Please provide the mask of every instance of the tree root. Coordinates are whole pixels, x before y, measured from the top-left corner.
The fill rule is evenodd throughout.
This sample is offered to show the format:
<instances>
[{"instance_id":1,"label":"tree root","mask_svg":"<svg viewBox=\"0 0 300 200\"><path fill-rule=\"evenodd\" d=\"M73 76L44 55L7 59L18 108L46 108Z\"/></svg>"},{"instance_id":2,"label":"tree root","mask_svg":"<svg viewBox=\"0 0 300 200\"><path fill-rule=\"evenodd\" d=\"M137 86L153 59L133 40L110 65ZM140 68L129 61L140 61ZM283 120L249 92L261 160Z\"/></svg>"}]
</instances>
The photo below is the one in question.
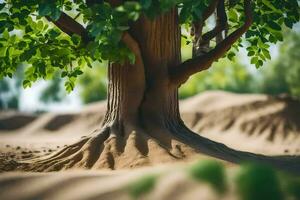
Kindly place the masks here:
<instances>
[{"instance_id":1,"label":"tree root","mask_svg":"<svg viewBox=\"0 0 300 200\"><path fill-rule=\"evenodd\" d=\"M300 175L300 156L293 155L287 156L286 155L282 156L268 156L260 154L251 153L251 152L240 151L232 149L225 145L221 143L213 141L207 138L201 136L193 132L184 125L183 124L179 124L173 127L173 132L176 138L184 143L189 144L193 148L200 152L205 154L216 158L234 163L252 162L270 165L276 168Z\"/></svg>"},{"instance_id":2,"label":"tree root","mask_svg":"<svg viewBox=\"0 0 300 200\"><path fill-rule=\"evenodd\" d=\"M182 124L177 124L165 129L146 131L138 127L129 127L130 132L126 131L125 132L112 126L97 131L75 143L64 148L58 152L46 157L24 161L19 165L18 169L28 171L55 171L80 168L81 169L114 169L129 168L154 164L161 162L170 162L189 158L200 153L208 155L216 158L235 163L248 162L257 162L271 165L275 167L295 173L300 174L300 156L268 156L241 151L232 149L223 144L209 140L191 131Z\"/></svg>"},{"instance_id":3,"label":"tree root","mask_svg":"<svg viewBox=\"0 0 300 200\"><path fill-rule=\"evenodd\" d=\"M46 172L80 168L81 169L101 169L105 168L107 169L130 168L132 167L148 165L152 163L157 163L157 160L164 162L174 161L186 157L183 153L178 153L178 148L181 149L180 144L175 144L174 148L162 144L147 134L141 128L131 128L131 132L124 133L113 126L96 131L90 135L71 145L67 146L58 152L55 153L48 156L24 161L20 162L18 169L20 170L31 171Z\"/></svg>"}]
</instances>

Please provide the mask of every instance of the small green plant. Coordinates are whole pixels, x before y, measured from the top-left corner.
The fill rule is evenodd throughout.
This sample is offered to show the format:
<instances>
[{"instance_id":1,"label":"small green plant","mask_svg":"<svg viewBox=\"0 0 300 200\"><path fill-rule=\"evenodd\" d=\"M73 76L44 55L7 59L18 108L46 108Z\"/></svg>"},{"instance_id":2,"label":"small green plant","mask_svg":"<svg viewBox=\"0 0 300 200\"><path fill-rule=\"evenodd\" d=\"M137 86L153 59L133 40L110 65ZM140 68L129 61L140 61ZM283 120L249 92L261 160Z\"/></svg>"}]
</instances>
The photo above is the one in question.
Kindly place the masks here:
<instances>
[{"instance_id":1,"label":"small green plant","mask_svg":"<svg viewBox=\"0 0 300 200\"><path fill-rule=\"evenodd\" d=\"M135 199L139 198L140 196L149 192L153 189L157 180L157 176L152 174L151 175L147 175L143 176L131 183L128 187L129 192L130 196L131 196Z\"/></svg>"},{"instance_id":2,"label":"small green plant","mask_svg":"<svg viewBox=\"0 0 300 200\"><path fill-rule=\"evenodd\" d=\"M238 192L242 200L283 200L283 195L277 174L273 169L267 166L255 164L247 164L242 166L235 180Z\"/></svg>"},{"instance_id":3,"label":"small green plant","mask_svg":"<svg viewBox=\"0 0 300 200\"><path fill-rule=\"evenodd\" d=\"M210 160L206 160L208 161L200 161L193 165L189 168L189 173L191 177L198 181L203 181L209 183L216 191L220 193L224 193L226 189L226 179L224 167L222 164L216 161Z\"/></svg>"}]
</instances>

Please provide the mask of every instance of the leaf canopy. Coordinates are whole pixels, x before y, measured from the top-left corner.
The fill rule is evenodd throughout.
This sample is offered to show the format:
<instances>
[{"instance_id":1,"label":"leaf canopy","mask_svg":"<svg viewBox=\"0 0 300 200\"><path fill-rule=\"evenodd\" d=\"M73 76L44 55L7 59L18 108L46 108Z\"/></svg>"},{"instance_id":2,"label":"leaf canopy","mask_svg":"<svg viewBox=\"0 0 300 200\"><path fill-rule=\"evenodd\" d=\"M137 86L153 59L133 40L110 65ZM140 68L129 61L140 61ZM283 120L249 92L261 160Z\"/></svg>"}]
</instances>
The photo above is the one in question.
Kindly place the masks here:
<instances>
[{"instance_id":1,"label":"leaf canopy","mask_svg":"<svg viewBox=\"0 0 300 200\"><path fill-rule=\"evenodd\" d=\"M82 74L85 66L91 67L93 61L109 60L111 62L123 62L127 59L134 63L134 55L121 40L123 32L130 29L130 22L138 20L141 15L145 15L149 18L153 19L175 7L178 8L180 23L189 31L193 22L201 19L205 10L209 7L213 0L150 0L126 1L118 6L112 6L109 2L93 0L94 1L74 0L0 0L0 79L7 76L11 78L21 64L26 64L24 87L29 87L35 81L41 78L46 79L52 79L58 72L61 77L66 79L65 84L67 91L73 90L76 78ZM238 41L227 55L230 60L238 48L245 46L252 63L259 67L263 65L263 61L271 58L268 49L271 43L276 43L283 40L282 27L292 28L299 20L299 4L297 0L254 0L252 4L254 15L254 21L244 38ZM243 0L225 0L226 12L228 16L228 31L231 32L244 23ZM86 29L88 37L87 41L79 35L64 32L53 24L65 13L70 16ZM89 2L93 2L92 7Z\"/></svg>"}]
</instances>

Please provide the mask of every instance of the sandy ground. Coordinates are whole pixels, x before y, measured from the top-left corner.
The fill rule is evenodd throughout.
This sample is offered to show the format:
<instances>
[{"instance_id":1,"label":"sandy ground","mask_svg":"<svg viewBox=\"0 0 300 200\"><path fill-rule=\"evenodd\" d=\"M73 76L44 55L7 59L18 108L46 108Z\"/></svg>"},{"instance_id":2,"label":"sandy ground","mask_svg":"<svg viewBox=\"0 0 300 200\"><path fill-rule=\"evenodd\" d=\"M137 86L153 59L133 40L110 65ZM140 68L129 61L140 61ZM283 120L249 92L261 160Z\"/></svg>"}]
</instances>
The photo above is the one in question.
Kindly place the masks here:
<instances>
[{"instance_id":1,"label":"sandy ground","mask_svg":"<svg viewBox=\"0 0 300 200\"><path fill-rule=\"evenodd\" d=\"M165 165L148 168L147 167L134 170L102 171L76 171L49 173L6 173L0 177L0 196L2 200L40 199L59 200L57 199L69 200L92 199L114 200L119 199L125 200L136 199L159 200L168 199L181 200L185 199L192 200L200 199L211 200L220 199L218 193L208 184L191 178L182 164ZM139 184L139 181L150 174L157 177L155 184L149 191L137 197L133 192L130 185ZM230 193L225 197L223 195L222 199L232 199Z\"/></svg>"},{"instance_id":2,"label":"sandy ground","mask_svg":"<svg viewBox=\"0 0 300 200\"><path fill-rule=\"evenodd\" d=\"M300 103L286 97L272 97L265 95L241 95L223 92L207 92L197 96L181 101L180 106L183 119L188 126L196 132L213 140L221 142L235 149L270 155L300 155ZM133 178L139 176L145 172L157 173L172 168L170 164L162 167L156 167L156 165L179 161L176 159L169 159L166 152L156 151L157 147L149 141L149 146L154 155L148 155L150 161L139 166L153 166L134 170L100 171L93 171L85 172L77 171L53 173L45 173L37 174L16 172L0 174L0 199L132 199L128 191L124 190ZM12 170L16 164L15 160L23 160L35 158L51 154L76 141L85 135L91 133L98 128L105 112L105 101L86 106L79 113L48 113L38 116L30 114L11 112L0 112L0 168L4 171ZM166 175L158 183L162 186L155 189L142 199L198 199L203 195L209 195L199 199L220 199L206 184L191 182L179 171L176 176ZM183 163L190 162L200 156L183 149L181 153L185 155L179 162ZM189 188L199 188L183 190L186 192L177 192L178 186L188 188L184 185L189 185ZM173 167L182 164L172 164ZM131 160L127 156L124 160ZM19 193L14 192L17 187ZM200 159L206 157L201 155ZM73 191L76 186L76 192Z\"/></svg>"}]
</instances>

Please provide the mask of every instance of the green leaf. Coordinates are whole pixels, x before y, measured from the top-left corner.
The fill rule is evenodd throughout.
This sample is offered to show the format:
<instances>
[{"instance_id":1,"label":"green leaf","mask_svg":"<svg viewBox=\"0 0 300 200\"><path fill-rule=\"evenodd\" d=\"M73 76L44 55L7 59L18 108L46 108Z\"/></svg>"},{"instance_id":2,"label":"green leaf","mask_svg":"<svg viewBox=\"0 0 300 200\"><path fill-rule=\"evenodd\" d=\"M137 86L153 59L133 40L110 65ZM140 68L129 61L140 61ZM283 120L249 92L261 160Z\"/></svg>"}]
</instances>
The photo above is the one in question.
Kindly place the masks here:
<instances>
[{"instance_id":1,"label":"green leaf","mask_svg":"<svg viewBox=\"0 0 300 200\"><path fill-rule=\"evenodd\" d=\"M22 84L23 84L23 88L31 87L31 81L27 80L24 80Z\"/></svg>"},{"instance_id":2,"label":"green leaf","mask_svg":"<svg viewBox=\"0 0 300 200\"><path fill-rule=\"evenodd\" d=\"M227 58L232 61L235 56L235 53L231 51L231 53L230 51L227 55Z\"/></svg>"},{"instance_id":3,"label":"green leaf","mask_svg":"<svg viewBox=\"0 0 300 200\"><path fill-rule=\"evenodd\" d=\"M287 18L284 19L284 23L288 28L292 29L293 27L293 23L291 19Z\"/></svg>"},{"instance_id":4,"label":"green leaf","mask_svg":"<svg viewBox=\"0 0 300 200\"><path fill-rule=\"evenodd\" d=\"M61 33L57 30L55 29L51 29L49 32L50 37L54 39L54 38L58 37Z\"/></svg>"},{"instance_id":5,"label":"green leaf","mask_svg":"<svg viewBox=\"0 0 300 200\"><path fill-rule=\"evenodd\" d=\"M258 57L252 57L251 60L251 64L256 64L258 61Z\"/></svg>"},{"instance_id":6,"label":"green leaf","mask_svg":"<svg viewBox=\"0 0 300 200\"><path fill-rule=\"evenodd\" d=\"M18 48L21 49L25 48L27 45L28 44L24 41L20 41L18 44Z\"/></svg>"},{"instance_id":7,"label":"green leaf","mask_svg":"<svg viewBox=\"0 0 300 200\"><path fill-rule=\"evenodd\" d=\"M4 8L6 4L4 3L0 3L0 11Z\"/></svg>"},{"instance_id":8,"label":"green leaf","mask_svg":"<svg viewBox=\"0 0 300 200\"><path fill-rule=\"evenodd\" d=\"M75 34L73 34L71 38L72 41L74 45L78 45L80 43L81 39L81 37L79 35Z\"/></svg>"},{"instance_id":9,"label":"green leaf","mask_svg":"<svg viewBox=\"0 0 300 200\"><path fill-rule=\"evenodd\" d=\"M271 59L271 56L268 50L266 49L262 49L262 52L264 56L268 59Z\"/></svg>"},{"instance_id":10,"label":"green leaf","mask_svg":"<svg viewBox=\"0 0 300 200\"><path fill-rule=\"evenodd\" d=\"M140 1L142 8L147 9L151 6L152 0L140 0Z\"/></svg>"},{"instance_id":11,"label":"green leaf","mask_svg":"<svg viewBox=\"0 0 300 200\"><path fill-rule=\"evenodd\" d=\"M37 22L37 27L39 30L43 30L44 25L42 21L41 20Z\"/></svg>"},{"instance_id":12,"label":"green leaf","mask_svg":"<svg viewBox=\"0 0 300 200\"><path fill-rule=\"evenodd\" d=\"M268 23L269 27L273 29L274 30L280 31L281 30L281 26L275 22L273 21L269 21Z\"/></svg>"},{"instance_id":13,"label":"green leaf","mask_svg":"<svg viewBox=\"0 0 300 200\"><path fill-rule=\"evenodd\" d=\"M8 40L10 36L9 37L9 33L7 29L4 29L6 30L2 33L2 37L7 40Z\"/></svg>"},{"instance_id":14,"label":"green leaf","mask_svg":"<svg viewBox=\"0 0 300 200\"><path fill-rule=\"evenodd\" d=\"M50 17L52 18L50 19L54 19L52 20L56 21L60 18L61 14L61 11L59 9L55 8L53 9L52 9Z\"/></svg>"},{"instance_id":15,"label":"green leaf","mask_svg":"<svg viewBox=\"0 0 300 200\"><path fill-rule=\"evenodd\" d=\"M43 3L39 4L38 12L40 16L47 16L51 14L51 4L47 3Z\"/></svg>"},{"instance_id":16,"label":"green leaf","mask_svg":"<svg viewBox=\"0 0 300 200\"><path fill-rule=\"evenodd\" d=\"M68 74L68 72L67 71L63 71L61 74L62 79L63 78L67 76Z\"/></svg>"},{"instance_id":17,"label":"green leaf","mask_svg":"<svg viewBox=\"0 0 300 200\"><path fill-rule=\"evenodd\" d=\"M252 56L256 53L253 51L249 51L247 55L250 56Z\"/></svg>"},{"instance_id":18,"label":"green leaf","mask_svg":"<svg viewBox=\"0 0 300 200\"><path fill-rule=\"evenodd\" d=\"M69 80L65 82L65 87L67 92L69 93L73 91L74 90L74 86L75 86L74 80L70 79Z\"/></svg>"}]
</instances>

